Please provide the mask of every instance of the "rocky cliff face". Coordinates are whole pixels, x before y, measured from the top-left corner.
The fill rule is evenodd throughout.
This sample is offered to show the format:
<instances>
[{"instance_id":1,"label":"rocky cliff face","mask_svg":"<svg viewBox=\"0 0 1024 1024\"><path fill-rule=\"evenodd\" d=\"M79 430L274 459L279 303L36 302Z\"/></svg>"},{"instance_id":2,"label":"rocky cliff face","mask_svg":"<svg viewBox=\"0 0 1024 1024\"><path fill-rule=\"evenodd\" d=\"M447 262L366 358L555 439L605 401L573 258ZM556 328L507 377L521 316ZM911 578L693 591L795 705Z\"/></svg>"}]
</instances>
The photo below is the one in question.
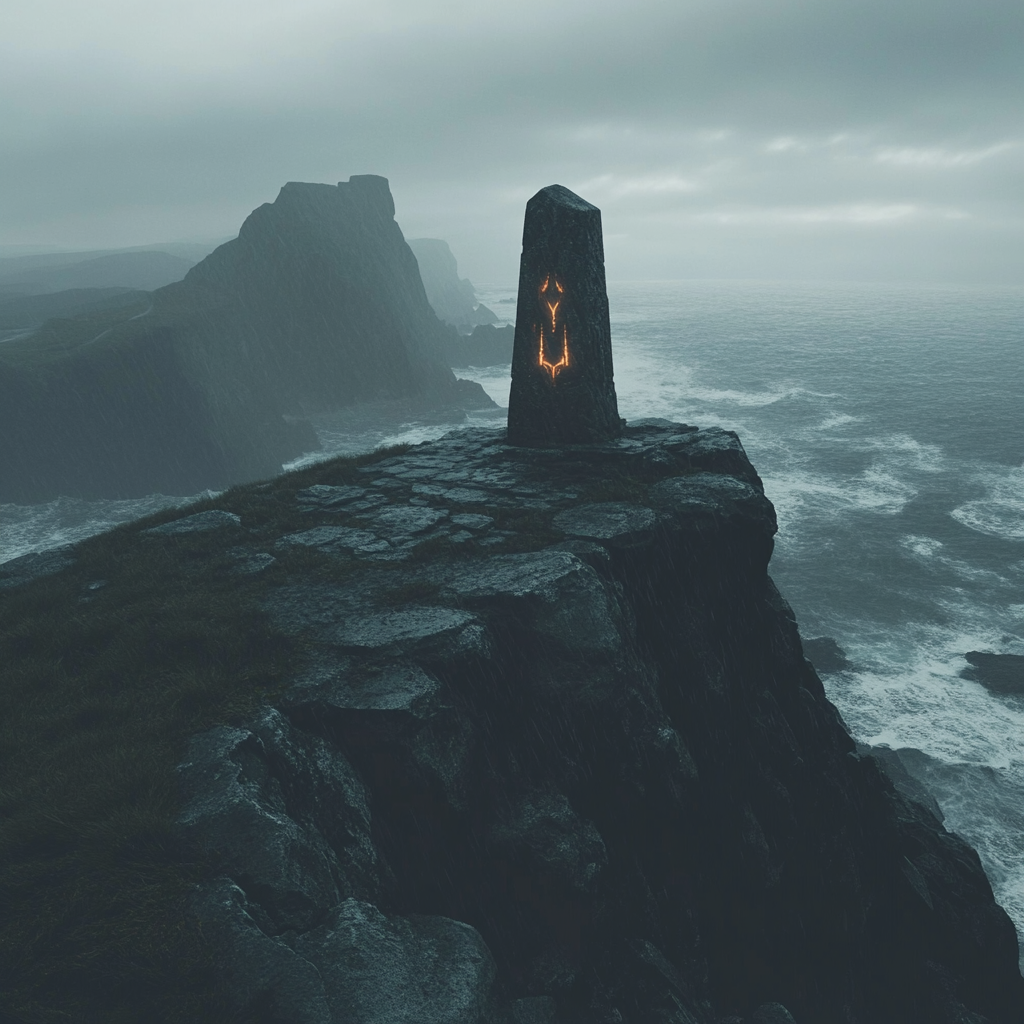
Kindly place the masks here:
<instances>
[{"instance_id":1,"label":"rocky cliff face","mask_svg":"<svg viewBox=\"0 0 1024 1024\"><path fill-rule=\"evenodd\" d=\"M439 239L419 238L409 240L409 245L416 257L429 302L440 319L456 328L461 333L469 335L477 325L493 324L498 320L493 311L478 303L474 287L468 279L458 277L457 261L447 242Z\"/></svg>"},{"instance_id":2,"label":"rocky cliff face","mask_svg":"<svg viewBox=\"0 0 1024 1024\"><path fill-rule=\"evenodd\" d=\"M394 207L386 178L357 176L337 186L289 183L274 202L260 207L244 222L238 238L219 247L177 283L157 290L136 305L72 320L52 321L31 338L4 344L0 358L0 501L34 501L59 495L128 496L158 491L184 494L278 473L282 461L318 446L305 416L362 402L402 401L411 408L491 404L477 385L458 386L440 350L447 331L430 309L413 255L394 220Z\"/></svg>"},{"instance_id":3,"label":"rocky cliff face","mask_svg":"<svg viewBox=\"0 0 1024 1024\"><path fill-rule=\"evenodd\" d=\"M227 1004L244 1019L334 1024L377 1021L512 1024L795 1022L802 1024L1010 1024L1024 1019L1024 995L1013 925L995 902L974 850L944 828L925 804L900 793L879 761L857 750L804 654L793 614L767 574L776 526L774 511L735 434L649 422L603 444L536 450L510 448L493 432L464 432L300 490L281 480L266 500L303 507L309 526L283 535L224 512L161 527L164 532L226 527L241 573L263 573L283 551L305 550L333 568L316 582L271 570L262 601L274 630L296 639L304 653L283 696L242 726L220 726L195 737L179 772L184 800L179 832L220 866L194 893L192 906L217 949Z\"/></svg>"}]
</instances>

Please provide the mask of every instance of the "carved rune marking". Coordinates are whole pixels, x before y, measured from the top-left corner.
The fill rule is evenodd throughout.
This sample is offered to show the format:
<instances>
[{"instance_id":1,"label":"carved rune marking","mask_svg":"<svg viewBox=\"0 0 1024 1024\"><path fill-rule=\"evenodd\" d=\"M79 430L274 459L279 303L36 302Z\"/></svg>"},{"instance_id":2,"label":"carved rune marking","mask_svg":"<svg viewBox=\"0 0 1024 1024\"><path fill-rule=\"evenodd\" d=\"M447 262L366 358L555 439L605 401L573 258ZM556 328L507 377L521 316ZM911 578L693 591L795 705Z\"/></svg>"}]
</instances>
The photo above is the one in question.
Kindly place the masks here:
<instances>
[{"instance_id":1,"label":"carved rune marking","mask_svg":"<svg viewBox=\"0 0 1024 1024\"><path fill-rule=\"evenodd\" d=\"M549 274L541 285L539 291L541 303L550 314L550 344L557 351L558 342L559 312L562 303L563 287L553 274ZM549 353L545 338L546 323L541 323L539 339L538 365L549 371L553 382L559 370L569 366L569 350L566 324L562 321L561 326L561 358L556 362L550 361Z\"/></svg>"}]
</instances>

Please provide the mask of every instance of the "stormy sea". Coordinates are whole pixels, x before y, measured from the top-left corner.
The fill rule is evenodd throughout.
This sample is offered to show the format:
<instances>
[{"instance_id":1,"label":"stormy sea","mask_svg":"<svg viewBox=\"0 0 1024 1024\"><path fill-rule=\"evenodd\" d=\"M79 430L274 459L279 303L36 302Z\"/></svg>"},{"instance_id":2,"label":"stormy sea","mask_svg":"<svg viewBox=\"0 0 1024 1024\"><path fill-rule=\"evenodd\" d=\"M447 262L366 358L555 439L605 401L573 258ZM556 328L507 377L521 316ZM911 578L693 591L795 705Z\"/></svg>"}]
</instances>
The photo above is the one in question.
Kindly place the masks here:
<instances>
[{"instance_id":1,"label":"stormy sea","mask_svg":"<svg viewBox=\"0 0 1024 1024\"><path fill-rule=\"evenodd\" d=\"M856 739L866 743L913 749L914 771L926 779L945 815L945 827L964 835L978 850L997 896L1024 936L1024 694L999 694L960 676L969 650L1024 655L1024 289L690 282L647 282L609 285L618 405L625 418L657 417L737 430L777 509L780 528L770 571L794 609L804 638L831 637L846 655L846 666L823 674L824 685ZM194 497L153 496L131 501L59 500L36 506L0 505L0 560L58 545ZM409 424L393 429L321 434L325 450L304 460L369 450L380 444L430 439L452 429L451 424ZM457 374L480 382L499 404L508 404L508 367L457 369ZM478 298L508 323L515 315L515 287L478 288Z\"/></svg>"}]
</instances>

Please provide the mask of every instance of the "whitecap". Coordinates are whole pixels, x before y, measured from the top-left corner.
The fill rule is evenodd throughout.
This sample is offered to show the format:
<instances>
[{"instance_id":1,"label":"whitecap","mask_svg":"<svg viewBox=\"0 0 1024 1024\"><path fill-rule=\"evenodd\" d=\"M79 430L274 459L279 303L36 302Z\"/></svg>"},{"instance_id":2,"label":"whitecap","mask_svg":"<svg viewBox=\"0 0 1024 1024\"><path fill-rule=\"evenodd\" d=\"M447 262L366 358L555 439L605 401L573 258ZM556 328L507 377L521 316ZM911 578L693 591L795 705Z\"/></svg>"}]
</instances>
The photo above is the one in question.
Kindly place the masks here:
<instances>
[{"instance_id":1,"label":"whitecap","mask_svg":"<svg viewBox=\"0 0 1024 1024\"><path fill-rule=\"evenodd\" d=\"M916 488L888 473L870 469L858 476L844 479L829 478L803 471L773 474L765 479L766 493L775 505L781 528L803 514L811 514L816 517L837 518L852 509L888 516L895 516L917 495Z\"/></svg>"},{"instance_id":2,"label":"whitecap","mask_svg":"<svg viewBox=\"0 0 1024 1024\"><path fill-rule=\"evenodd\" d=\"M863 422L863 418L846 413L834 413L827 416L825 420L815 426L814 430L823 431L830 430L853 423Z\"/></svg>"},{"instance_id":3,"label":"whitecap","mask_svg":"<svg viewBox=\"0 0 1024 1024\"><path fill-rule=\"evenodd\" d=\"M998 470L989 470L977 475L975 480L988 490L985 497L966 502L951 511L950 516L962 525L976 532L1008 541L1024 541L1024 466Z\"/></svg>"},{"instance_id":4,"label":"whitecap","mask_svg":"<svg viewBox=\"0 0 1024 1024\"><path fill-rule=\"evenodd\" d=\"M933 538L911 535L906 535L900 539L900 545L904 550L922 558L930 559L937 555L944 546L942 542Z\"/></svg>"},{"instance_id":5,"label":"whitecap","mask_svg":"<svg viewBox=\"0 0 1024 1024\"><path fill-rule=\"evenodd\" d=\"M938 445L920 442L909 435L902 433L864 439L854 447L859 450L880 452L885 460L901 468L906 468L928 473L942 472L946 468L943 449Z\"/></svg>"}]
</instances>

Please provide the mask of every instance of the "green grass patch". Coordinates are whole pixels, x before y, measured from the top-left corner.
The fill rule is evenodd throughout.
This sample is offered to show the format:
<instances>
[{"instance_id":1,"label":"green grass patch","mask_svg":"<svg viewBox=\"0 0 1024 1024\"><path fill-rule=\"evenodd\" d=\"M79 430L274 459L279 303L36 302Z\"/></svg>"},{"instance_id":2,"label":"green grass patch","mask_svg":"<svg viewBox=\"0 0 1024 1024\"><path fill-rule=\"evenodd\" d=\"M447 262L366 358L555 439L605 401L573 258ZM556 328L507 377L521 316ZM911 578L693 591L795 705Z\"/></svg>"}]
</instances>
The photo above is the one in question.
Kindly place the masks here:
<instances>
[{"instance_id":1,"label":"green grass patch","mask_svg":"<svg viewBox=\"0 0 1024 1024\"><path fill-rule=\"evenodd\" d=\"M17 1021L200 1021L217 1019L218 1007L209 1005L211 963L201 935L182 908L182 896L211 868L175 840L172 827L180 807L173 774L189 735L216 723L239 720L269 699L282 683L292 653L289 642L273 634L256 603L257 582L230 573L231 561L220 552L231 532L221 530L181 537L135 536L131 526L83 542L78 563L67 571L0 595L0 965L0 1005ZM105 586L91 591L87 584L103 579Z\"/></svg>"}]
</instances>

